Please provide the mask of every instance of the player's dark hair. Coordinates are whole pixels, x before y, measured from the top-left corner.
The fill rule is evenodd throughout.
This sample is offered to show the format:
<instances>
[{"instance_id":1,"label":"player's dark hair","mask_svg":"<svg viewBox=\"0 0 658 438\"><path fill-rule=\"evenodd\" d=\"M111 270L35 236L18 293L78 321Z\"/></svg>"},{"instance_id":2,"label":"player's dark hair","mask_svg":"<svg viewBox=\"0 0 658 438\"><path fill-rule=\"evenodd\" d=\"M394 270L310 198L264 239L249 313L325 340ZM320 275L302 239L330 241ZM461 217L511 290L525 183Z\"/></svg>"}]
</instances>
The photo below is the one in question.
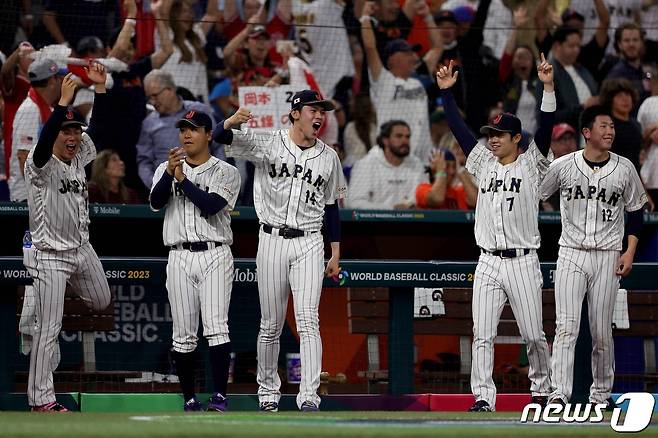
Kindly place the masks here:
<instances>
[{"instance_id":1,"label":"player's dark hair","mask_svg":"<svg viewBox=\"0 0 658 438\"><path fill-rule=\"evenodd\" d=\"M390 120L382 125L380 129L379 135L377 137L377 143L382 149L384 148L383 139L391 136L393 129L397 126L404 126L410 129L409 125L405 121L401 120Z\"/></svg>"},{"instance_id":2,"label":"player's dark hair","mask_svg":"<svg viewBox=\"0 0 658 438\"><path fill-rule=\"evenodd\" d=\"M567 25L559 25L553 33L553 39L554 43L560 43L560 44L564 43L571 34L576 34L581 35L577 28Z\"/></svg>"},{"instance_id":3,"label":"player's dark hair","mask_svg":"<svg viewBox=\"0 0 658 438\"><path fill-rule=\"evenodd\" d=\"M605 116L612 117L609 109L602 105L595 105L586 109L581 113L580 118L580 128L581 130L586 128L591 130L594 122L597 116Z\"/></svg>"}]
</instances>

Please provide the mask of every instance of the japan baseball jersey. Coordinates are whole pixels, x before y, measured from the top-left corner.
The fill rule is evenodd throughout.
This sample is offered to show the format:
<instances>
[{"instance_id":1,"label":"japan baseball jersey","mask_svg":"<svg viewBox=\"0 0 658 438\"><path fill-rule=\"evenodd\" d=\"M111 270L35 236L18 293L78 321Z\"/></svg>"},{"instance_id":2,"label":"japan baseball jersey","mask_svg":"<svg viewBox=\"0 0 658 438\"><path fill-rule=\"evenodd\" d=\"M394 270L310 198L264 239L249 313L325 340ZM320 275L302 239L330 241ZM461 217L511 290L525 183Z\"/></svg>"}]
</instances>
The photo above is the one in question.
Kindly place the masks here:
<instances>
[{"instance_id":1,"label":"japan baseball jersey","mask_svg":"<svg viewBox=\"0 0 658 438\"><path fill-rule=\"evenodd\" d=\"M233 143L226 149L227 155L252 161L255 165L254 198L255 209L262 225L259 235L259 246L256 260L261 314L261 321L257 346L259 397L260 406L278 404L281 394L280 390L281 382L278 374L279 340L285 321L288 298L292 290L296 322L300 339L301 375L297 404L300 409L307 402L319 407L320 399L318 392L322 363L322 345L320 337L318 310L324 273L324 245L321 230L325 205L335 203L346 195L347 191L339 159L335 151L319 140L313 146L303 149L292 142L287 130L259 132L244 128L240 130L233 130ZM282 228L293 228L297 236L292 237Z\"/></svg>"}]
</instances>

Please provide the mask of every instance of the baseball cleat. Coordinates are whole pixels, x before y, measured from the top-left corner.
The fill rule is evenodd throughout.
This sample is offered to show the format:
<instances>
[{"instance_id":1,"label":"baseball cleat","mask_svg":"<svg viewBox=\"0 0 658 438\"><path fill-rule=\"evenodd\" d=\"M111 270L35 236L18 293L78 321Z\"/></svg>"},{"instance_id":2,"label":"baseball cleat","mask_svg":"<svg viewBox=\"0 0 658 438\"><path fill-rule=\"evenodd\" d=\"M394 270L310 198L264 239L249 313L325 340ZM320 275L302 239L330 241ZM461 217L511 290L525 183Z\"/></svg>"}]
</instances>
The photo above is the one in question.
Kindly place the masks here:
<instances>
[{"instance_id":1,"label":"baseball cleat","mask_svg":"<svg viewBox=\"0 0 658 438\"><path fill-rule=\"evenodd\" d=\"M489 403L483 400L478 400L469 408L469 412L493 412L493 410Z\"/></svg>"},{"instance_id":2,"label":"baseball cleat","mask_svg":"<svg viewBox=\"0 0 658 438\"><path fill-rule=\"evenodd\" d=\"M545 408L548 402L548 397L546 396L533 396L531 400L531 403L536 404L538 404L543 408L541 409Z\"/></svg>"},{"instance_id":3,"label":"baseball cleat","mask_svg":"<svg viewBox=\"0 0 658 438\"><path fill-rule=\"evenodd\" d=\"M198 412L203 410L202 404L201 403L195 395L194 397L185 402L184 407L184 411L187 412Z\"/></svg>"},{"instance_id":4,"label":"baseball cleat","mask_svg":"<svg viewBox=\"0 0 658 438\"><path fill-rule=\"evenodd\" d=\"M278 412L278 410L279 406L277 402L261 402L259 406L259 411L262 412Z\"/></svg>"},{"instance_id":5,"label":"baseball cleat","mask_svg":"<svg viewBox=\"0 0 658 438\"><path fill-rule=\"evenodd\" d=\"M300 408L301 413L302 412L318 412L319 408L316 404L311 401L307 401L303 402Z\"/></svg>"},{"instance_id":6,"label":"baseball cleat","mask_svg":"<svg viewBox=\"0 0 658 438\"><path fill-rule=\"evenodd\" d=\"M210 397L207 409L207 411L224 412L228 410L228 402L226 397L219 393L215 393Z\"/></svg>"},{"instance_id":7,"label":"baseball cleat","mask_svg":"<svg viewBox=\"0 0 658 438\"><path fill-rule=\"evenodd\" d=\"M52 402L47 404L39 406L32 406L31 409L32 412L58 412L56 413L70 412L67 408L60 404L56 402Z\"/></svg>"}]
</instances>

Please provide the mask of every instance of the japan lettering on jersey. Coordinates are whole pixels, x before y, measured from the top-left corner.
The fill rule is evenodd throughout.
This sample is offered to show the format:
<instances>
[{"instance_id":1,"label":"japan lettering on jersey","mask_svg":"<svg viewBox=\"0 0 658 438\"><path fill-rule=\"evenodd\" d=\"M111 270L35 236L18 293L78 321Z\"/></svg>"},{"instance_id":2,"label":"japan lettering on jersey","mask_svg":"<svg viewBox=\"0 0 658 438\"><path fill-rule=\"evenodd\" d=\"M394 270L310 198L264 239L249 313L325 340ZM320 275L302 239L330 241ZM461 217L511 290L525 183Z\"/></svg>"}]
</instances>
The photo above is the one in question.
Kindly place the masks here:
<instances>
[{"instance_id":1,"label":"japan lettering on jersey","mask_svg":"<svg viewBox=\"0 0 658 438\"><path fill-rule=\"evenodd\" d=\"M173 181L171 195L166 208L163 230L163 240L165 245L170 246L186 242L220 242L228 245L232 244L233 238L230 222L230 210L234 209L241 184L239 170L227 163L212 156L207 162L195 167L190 167L187 163L183 163L183 172L188 180L203 190L210 193L216 193L227 201L227 207L216 214L208 217L203 216L199 208L189 199L185 195L178 182ZM159 165L154 174L153 187L157 184L166 170L168 162L164 162Z\"/></svg>"},{"instance_id":2,"label":"japan lettering on jersey","mask_svg":"<svg viewBox=\"0 0 658 438\"><path fill-rule=\"evenodd\" d=\"M465 168L475 176L479 189L475 220L475 234L477 246L489 251L526 248L535 249L541 245L538 224L539 185L549 166L549 162L541 153L533 140L526 152L521 154L514 162L506 165L500 164L497 159L483 143L479 142L469 154Z\"/></svg>"},{"instance_id":3,"label":"japan lettering on jersey","mask_svg":"<svg viewBox=\"0 0 658 438\"><path fill-rule=\"evenodd\" d=\"M84 167L96 158L96 149L94 143L87 134L83 132L80 148L74 159L68 164L63 162L53 155L43 167L39 168L34 164L33 157L36 146L30 150L25 166L25 176L28 194L29 222L33 243L37 249L62 251L77 248L89 241L89 230L88 195L86 177Z\"/></svg>"},{"instance_id":4,"label":"japan lettering on jersey","mask_svg":"<svg viewBox=\"0 0 658 438\"><path fill-rule=\"evenodd\" d=\"M639 176L633 165L629 160L611 152L609 162L599 169L593 169L585 162L582 149L561 157L552 163L541 185L540 191L542 199L546 199L559 189L562 230L559 245L578 249L621 250L624 231L624 213L639 210L649 201Z\"/></svg>"},{"instance_id":5,"label":"japan lettering on jersey","mask_svg":"<svg viewBox=\"0 0 658 438\"><path fill-rule=\"evenodd\" d=\"M233 130L233 142L226 149L227 156L245 159L253 162L256 168L254 184L254 205L260 221L277 228L285 226L306 231L319 231L322 225L325 204L335 204L337 199L346 197L347 189L339 158L334 150L318 139L315 146L303 150L293 143L286 130L259 132L243 127L242 130Z\"/></svg>"}]
</instances>

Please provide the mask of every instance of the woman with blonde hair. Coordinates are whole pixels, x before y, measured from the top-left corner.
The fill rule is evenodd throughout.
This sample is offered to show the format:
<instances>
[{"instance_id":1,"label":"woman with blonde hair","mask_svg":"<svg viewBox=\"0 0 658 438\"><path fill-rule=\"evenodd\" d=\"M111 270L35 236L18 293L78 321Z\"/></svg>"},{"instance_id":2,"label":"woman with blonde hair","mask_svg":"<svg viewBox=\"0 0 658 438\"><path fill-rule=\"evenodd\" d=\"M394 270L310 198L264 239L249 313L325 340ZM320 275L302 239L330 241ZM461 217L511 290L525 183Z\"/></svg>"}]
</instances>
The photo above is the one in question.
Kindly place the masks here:
<instances>
[{"instance_id":1,"label":"woman with blonde hair","mask_svg":"<svg viewBox=\"0 0 658 438\"><path fill-rule=\"evenodd\" d=\"M91 179L88 185L89 202L94 203L121 204L138 204L141 202L136 191L124 185L125 170L125 166L117 152L111 149L107 149L98 153L96 158L92 165L92 172Z\"/></svg>"}]
</instances>

